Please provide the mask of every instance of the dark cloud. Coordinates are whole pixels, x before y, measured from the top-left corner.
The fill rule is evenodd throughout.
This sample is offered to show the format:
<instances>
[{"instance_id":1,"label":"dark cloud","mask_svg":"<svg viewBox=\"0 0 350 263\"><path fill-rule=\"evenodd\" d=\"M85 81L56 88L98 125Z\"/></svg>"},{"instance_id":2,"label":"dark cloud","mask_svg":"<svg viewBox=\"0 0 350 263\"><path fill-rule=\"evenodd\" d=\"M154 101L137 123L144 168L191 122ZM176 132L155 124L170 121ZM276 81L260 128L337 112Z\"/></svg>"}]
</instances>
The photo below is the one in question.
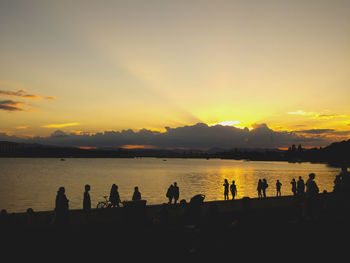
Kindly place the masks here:
<instances>
[{"instance_id":1,"label":"dark cloud","mask_svg":"<svg viewBox=\"0 0 350 263\"><path fill-rule=\"evenodd\" d=\"M296 131L297 133L310 134L327 134L331 133L335 131L334 129L310 129L308 130L302 130Z\"/></svg>"},{"instance_id":2,"label":"dark cloud","mask_svg":"<svg viewBox=\"0 0 350 263\"><path fill-rule=\"evenodd\" d=\"M11 111L23 111L23 109L17 106L24 104L22 102L10 100L1 100L0 103L0 110Z\"/></svg>"},{"instance_id":3,"label":"dark cloud","mask_svg":"<svg viewBox=\"0 0 350 263\"><path fill-rule=\"evenodd\" d=\"M304 134L319 135L323 135L321 134L328 135L341 136L345 136L350 134L350 131L338 131L334 129L311 129L309 130L300 130L295 132L298 133Z\"/></svg>"},{"instance_id":4,"label":"dark cloud","mask_svg":"<svg viewBox=\"0 0 350 263\"><path fill-rule=\"evenodd\" d=\"M0 90L0 96L14 97L19 98L30 99L43 100L41 99L49 100L53 100L57 98L53 97L47 97L43 98L39 95L33 94L26 94L26 90L22 89L20 90L15 91L5 90ZM26 104L24 102L9 100L1 100L0 103L0 110L10 111L14 112L15 111L24 111L25 109L18 107L19 105L24 104ZM29 110L34 110L32 109L26 109Z\"/></svg>"},{"instance_id":5,"label":"dark cloud","mask_svg":"<svg viewBox=\"0 0 350 263\"><path fill-rule=\"evenodd\" d=\"M39 100L43 99L48 100L53 100L57 98L52 96L46 97L44 97L44 98L39 95L35 94L27 94L27 91L23 89L15 91L4 90L0 90L0 96L18 97L21 97L27 99L34 99Z\"/></svg>"},{"instance_id":6,"label":"dark cloud","mask_svg":"<svg viewBox=\"0 0 350 263\"><path fill-rule=\"evenodd\" d=\"M9 135L6 133L0 132L0 141L13 141L18 142L24 140L18 137Z\"/></svg>"},{"instance_id":7,"label":"dark cloud","mask_svg":"<svg viewBox=\"0 0 350 263\"><path fill-rule=\"evenodd\" d=\"M64 132L60 130L57 130L51 134L52 139L53 138L57 138L68 137L69 135Z\"/></svg>"},{"instance_id":8,"label":"dark cloud","mask_svg":"<svg viewBox=\"0 0 350 263\"><path fill-rule=\"evenodd\" d=\"M24 92L25 93L26 91L22 89L17 91L12 91L0 90L0 95L13 97L16 96L22 96Z\"/></svg>"},{"instance_id":9,"label":"dark cloud","mask_svg":"<svg viewBox=\"0 0 350 263\"><path fill-rule=\"evenodd\" d=\"M266 124L255 124L253 130L236 128L232 126L223 126L219 125L213 126L209 126L203 123L198 124L174 128L166 127L166 132L161 132L144 129L136 132L130 129L119 131L107 131L103 133L89 134L69 134L59 130L55 131L50 137L39 137L28 139L25 141L46 144L64 146L106 147L121 147L125 145L146 145L158 148L200 149L219 148L229 149L236 148L266 148L287 147L293 144L301 144L305 146L324 146L331 142L325 137L318 134L314 136L305 136L296 132L278 131L271 130Z\"/></svg>"}]
</instances>

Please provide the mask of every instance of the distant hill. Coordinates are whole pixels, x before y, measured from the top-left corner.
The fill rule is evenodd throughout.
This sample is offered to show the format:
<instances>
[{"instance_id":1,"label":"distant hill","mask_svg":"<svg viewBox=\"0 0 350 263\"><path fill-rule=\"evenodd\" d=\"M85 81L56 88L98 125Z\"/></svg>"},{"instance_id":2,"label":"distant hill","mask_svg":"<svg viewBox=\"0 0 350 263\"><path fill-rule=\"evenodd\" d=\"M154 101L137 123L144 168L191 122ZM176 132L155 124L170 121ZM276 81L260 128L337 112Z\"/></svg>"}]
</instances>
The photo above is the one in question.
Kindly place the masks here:
<instances>
[{"instance_id":1,"label":"distant hill","mask_svg":"<svg viewBox=\"0 0 350 263\"><path fill-rule=\"evenodd\" d=\"M300 146L296 147L294 145L287 150L269 149L236 149L227 150L219 148L213 148L206 151L194 149L182 150L176 149L172 150L166 149L125 149L121 148L89 149L83 149L72 147L64 147L50 146L38 144L29 144L4 141L0 141L0 157L44 157L67 158L71 157L78 158L124 158L147 157L172 158L217 158L226 159L266 161L310 162L327 163L334 166L346 166L350 167L350 140L347 141L335 142L326 147L322 148L304 149Z\"/></svg>"}]
</instances>

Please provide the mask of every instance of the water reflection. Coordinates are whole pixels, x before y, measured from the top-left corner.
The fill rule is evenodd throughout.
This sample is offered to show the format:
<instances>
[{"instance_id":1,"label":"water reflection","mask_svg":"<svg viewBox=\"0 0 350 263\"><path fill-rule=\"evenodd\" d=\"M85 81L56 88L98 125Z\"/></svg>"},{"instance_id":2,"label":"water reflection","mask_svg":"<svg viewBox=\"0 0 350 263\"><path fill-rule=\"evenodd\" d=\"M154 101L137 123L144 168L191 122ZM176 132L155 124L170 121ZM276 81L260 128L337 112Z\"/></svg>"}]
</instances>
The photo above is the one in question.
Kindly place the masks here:
<instances>
[{"instance_id":1,"label":"water reflection","mask_svg":"<svg viewBox=\"0 0 350 263\"><path fill-rule=\"evenodd\" d=\"M237 199L245 196L257 197L257 183L259 178L266 178L269 185L267 192L267 196L276 196L275 184L278 178L282 184L282 195L292 195L290 181L302 176L306 182L309 173L314 172L316 176L316 181L321 191L325 190L332 191L333 181L339 170L322 164L314 164L304 163L300 164L276 162L247 162L231 160L179 159L168 159L166 163L162 159L150 158L128 159L68 159L64 162L53 158L12 158L0 158L0 209L6 209L10 212L24 211L30 206L36 211L53 209L56 192L60 186L65 186L67 196L70 201L70 208L75 209L82 207L84 188L85 184L91 185L90 195L93 208L105 195L109 195L110 188L113 183L118 184L121 200L130 200L135 186L139 187L142 197L147 200L147 204L157 204L167 202L166 191L170 184L176 182L180 188L180 199L189 200L194 194L206 194L206 200L224 200L224 189L223 184L225 178L231 184L234 179L237 186Z\"/></svg>"}]
</instances>

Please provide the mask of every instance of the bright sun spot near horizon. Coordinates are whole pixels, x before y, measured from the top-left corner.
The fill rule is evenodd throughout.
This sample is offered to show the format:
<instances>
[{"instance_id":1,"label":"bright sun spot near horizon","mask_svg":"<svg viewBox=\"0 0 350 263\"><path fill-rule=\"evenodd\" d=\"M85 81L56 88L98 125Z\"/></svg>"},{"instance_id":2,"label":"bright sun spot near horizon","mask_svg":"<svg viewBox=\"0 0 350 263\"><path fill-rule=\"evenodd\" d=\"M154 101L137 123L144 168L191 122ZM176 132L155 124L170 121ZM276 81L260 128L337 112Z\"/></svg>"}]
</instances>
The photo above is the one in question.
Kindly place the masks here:
<instances>
[{"instance_id":1,"label":"bright sun spot near horizon","mask_svg":"<svg viewBox=\"0 0 350 263\"><path fill-rule=\"evenodd\" d=\"M210 124L208 125L211 126L221 125L224 126L232 126L239 127L235 125L240 124L240 121L224 121L222 122Z\"/></svg>"}]
</instances>

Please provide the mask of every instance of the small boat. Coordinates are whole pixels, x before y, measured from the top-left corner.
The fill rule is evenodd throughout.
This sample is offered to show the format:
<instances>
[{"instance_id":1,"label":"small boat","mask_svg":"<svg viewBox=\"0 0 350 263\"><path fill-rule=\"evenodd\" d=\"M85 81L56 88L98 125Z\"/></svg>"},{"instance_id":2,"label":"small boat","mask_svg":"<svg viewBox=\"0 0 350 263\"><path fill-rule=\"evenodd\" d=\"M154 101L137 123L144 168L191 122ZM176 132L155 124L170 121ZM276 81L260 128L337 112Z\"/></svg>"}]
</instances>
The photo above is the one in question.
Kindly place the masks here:
<instances>
[{"instance_id":1,"label":"small boat","mask_svg":"<svg viewBox=\"0 0 350 263\"><path fill-rule=\"evenodd\" d=\"M60 161L65 161L65 159L61 158Z\"/></svg>"}]
</instances>

